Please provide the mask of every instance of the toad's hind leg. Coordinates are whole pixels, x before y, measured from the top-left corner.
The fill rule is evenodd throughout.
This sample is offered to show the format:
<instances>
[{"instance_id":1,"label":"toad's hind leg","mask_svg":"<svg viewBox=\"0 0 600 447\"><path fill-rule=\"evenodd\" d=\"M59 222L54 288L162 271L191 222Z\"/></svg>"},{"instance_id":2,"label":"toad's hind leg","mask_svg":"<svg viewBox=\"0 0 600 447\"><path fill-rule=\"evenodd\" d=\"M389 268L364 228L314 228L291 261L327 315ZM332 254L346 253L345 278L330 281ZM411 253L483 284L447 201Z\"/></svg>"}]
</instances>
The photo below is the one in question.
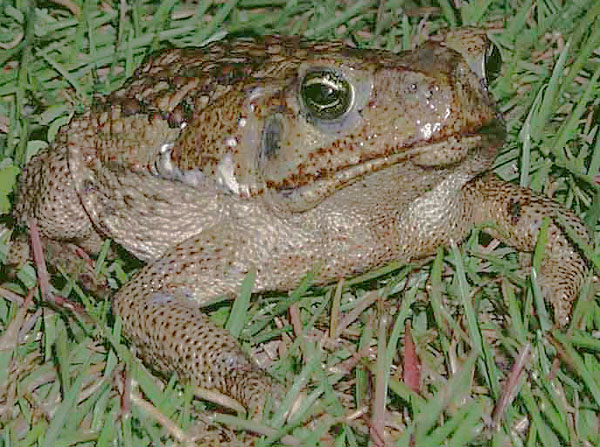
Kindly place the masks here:
<instances>
[{"instance_id":1,"label":"toad's hind leg","mask_svg":"<svg viewBox=\"0 0 600 447\"><path fill-rule=\"evenodd\" d=\"M73 179L69 170L67 158L67 146L63 144L43 150L32 159L23 170L20 179L19 191L16 195L13 214L19 223L24 224L33 218L37 220L39 228L43 236L53 240L74 242L96 252L101 239L95 231L90 220L81 204L75 189Z\"/></svg>"},{"instance_id":2,"label":"toad's hind leg","mask_svg":"<svg viewBox=\"0 0 600 447\"><path fill-rule=\"evenodd\" d=\"M239 260L243 256L237 249L241 243L233 241L230 235L236 234L235 229L222 228L226 226L207 230L169 250L163 257L145 267L117 293L113 301L113 311L123 319L125 335L135 344L146 363L163 372L177 372L180 377L206 389L219 392L233 398L246 407L251 416L258 416L268 396L279 398L280 389L272 379L244 354L235 338L226 330L218 327L202 312L201 307L211 299L221 296L234 296L248 268L244 269Z\"/></svg>"},{"instance_id":3,"label":"toad's hind leg","mask_svg":"<svg viewBox=\"0 0 600 447\"><path fill-rule=\"evenodd\" d=\"M107 293L107 283L101 278L97 278L96 274L86 258L80 255L81 249L87 253L96 254L104 241L94 228L77 195L67 161L67 145L57 144L38 153L25 167L20 177L19 188L15 196L13 215L17 227L27 227L35 219L41 234L47 260L53 267L57 267L84 283L87 289L101 293ZM19 267L31 259L28 237L25 233L15 231L7 263Z\"/></svg>"},{"instance_id":4,"label":"toad's hind leg","mask_svg":"<svg viewBox=\"0 0 600 447\"><path fill-rule=\"evenodd\" d=\"M497 226L489 231L505 243L523 251L532 251L536 243L543 218L547 216L550 220L547 243L538 281L544 295L552 304L556 319L562 324L567 324L571 311L572 305L582 285L587 269L586 262L577 249L575 242L570 240L563 225L567 225L584 243L588 243L590 238L585 225L570 211L553 201L538 195L529 190L504 182L494 175L488 174L476 178L463 187L466 198L467 210L475 223L491 222Z\"/></svg>"}]
</instances>

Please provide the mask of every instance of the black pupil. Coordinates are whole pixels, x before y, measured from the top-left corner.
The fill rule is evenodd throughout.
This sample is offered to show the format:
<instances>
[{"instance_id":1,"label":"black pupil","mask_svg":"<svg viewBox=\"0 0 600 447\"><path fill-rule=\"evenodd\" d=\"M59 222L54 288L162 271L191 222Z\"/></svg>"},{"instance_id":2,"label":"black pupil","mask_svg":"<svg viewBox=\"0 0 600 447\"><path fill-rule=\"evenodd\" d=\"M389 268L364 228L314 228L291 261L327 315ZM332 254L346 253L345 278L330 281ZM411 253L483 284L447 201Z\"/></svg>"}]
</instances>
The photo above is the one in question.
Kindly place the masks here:
<instances>
[{"instance_id":1,"label":"black pupil","mask_svg":"<svg viewBox=\"0 0 600 447\"><path fill-rule=\"evenodd\" d=\"M319 84L321 85L310 87L309 90L309 97L314 100L315 103L322 106L328 106L333 104L336 100L338 91L331 87L323 84Z\"/></svg>"},{"instance_id":2,"label":"black pupil","mask_svg":"<svg viewBox=\"0 0 600 447\"><path fill-rule=\"evenodd\" d=\"M341 92L329 83L331 82L335 83L335 80L331 80L330 78L322 78L322 82L312 81L316 83L307 86L306 91L306 95L310 101L317 107L321 109L334 106L338 100Z\"/></svg>"}]
</instances>

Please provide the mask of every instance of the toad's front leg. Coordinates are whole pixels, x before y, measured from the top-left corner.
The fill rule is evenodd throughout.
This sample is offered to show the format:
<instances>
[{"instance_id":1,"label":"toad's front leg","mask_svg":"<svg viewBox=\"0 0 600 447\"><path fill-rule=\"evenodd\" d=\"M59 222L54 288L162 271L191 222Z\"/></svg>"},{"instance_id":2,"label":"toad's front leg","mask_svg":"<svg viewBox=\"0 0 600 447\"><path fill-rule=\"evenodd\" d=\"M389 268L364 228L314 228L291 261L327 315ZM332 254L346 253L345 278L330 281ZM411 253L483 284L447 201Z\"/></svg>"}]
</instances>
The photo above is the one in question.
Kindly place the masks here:
<instances>
[{"instance_id":1,"label":"toad's front leg","mask_svg":"<svg viewBox=\"0 0 600 447\"><path fill-rule=\"evenodd\" d=\"M244 354L235 338L226 330L215 325L200 308L212 298L223 296L235 296L248 269L241 268L239 261L243 254L243 243L234 239L237 230L224 225L204 232L183 242L144 268L115 295L113 302L113 311L123 319L124 332L140 351L142 358L150 365L163 372L176 371L181 378L207 390L216 391L233 398L245 406L252 417L260 416L267 397L278 399L281 393L279 386Z\"/></svg>"},{"instance_id":2,"label":"toad's front leg","mask_svg":"<svg viewBox=\"0 0 600 447\"><path fill-rule=\"evenodd\" d=\"M584 243L588 243L590 239L586 226L570 211L549 199L535 194L530 190L504 182L492 174L486 174L472 180L463 187L465 198L465 215L470 217L474 223L492 223L496 228L489 231L505 243L522 251L533 251L544 217L549 218L548 241L538 280L545 298L552 304L556 318L561 325L567 324L573 304L582 285L587 269L586 262L578 250L575 242L569 238L564 226L568 226Z\"/></svg>"}]
</instances>

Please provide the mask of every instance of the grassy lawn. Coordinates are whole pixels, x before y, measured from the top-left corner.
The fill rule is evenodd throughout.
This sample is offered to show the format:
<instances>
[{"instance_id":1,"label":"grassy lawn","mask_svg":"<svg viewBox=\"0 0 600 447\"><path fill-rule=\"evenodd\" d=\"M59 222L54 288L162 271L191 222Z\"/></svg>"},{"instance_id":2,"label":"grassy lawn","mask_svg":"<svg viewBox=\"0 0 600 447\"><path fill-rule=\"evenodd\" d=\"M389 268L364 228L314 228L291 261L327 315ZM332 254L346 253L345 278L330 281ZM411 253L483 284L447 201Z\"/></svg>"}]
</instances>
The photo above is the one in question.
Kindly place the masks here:
<instances>
[{"instance_id":1,"label":"grassy lawn","mask_svg":"<svg viewBox=\"0 0 600 447\"><path fill-rule=\"evenodd\" d=\"M109 300L88 295L70 277L57 278L55 293L69 301L41 305L33 262L12 277L0 269L0 446L121 446L170 445L184 441L203 423L228 427L224 437L239 434L241 441L258 445L337 446L580 446L600 446L600 311L598 293L600 190L600 1L592 0L357 1L353 2L253 0L208 2L85 0L0 0L0 219L8 223L15 177L30 156L51 143L60 127L93 103L93 98L117 89L149 52L160 48L199 45L231 33L294 34L317 40L340 39L362 48L409 49L447 27L474 26L485 27L502 55L502 68L491 88L506 121L508 139L493 168L502 178L552 197L581 216L593 231L592 245L581 248L592 267L567 328L557 328L536 303L529 259L496 242L476 228L461 246L439 250L436 257L414 265L394 265L323 288L313 288L309 277L295 292L258 296L236 308L226 301L211 308L211 318L218 324L236 328L241 345L290 391L281 407L259 423L197 398L173 376L160 381L143 366L120 336L120 324L111 317ZM94 262L94 270L115 290L136 270L132 259L108 259L102 255ZM4 259L10 234L6 227L1 234L0 253ZM291 419L284 414L301 394Z\"/></svg>"}]
</instances>

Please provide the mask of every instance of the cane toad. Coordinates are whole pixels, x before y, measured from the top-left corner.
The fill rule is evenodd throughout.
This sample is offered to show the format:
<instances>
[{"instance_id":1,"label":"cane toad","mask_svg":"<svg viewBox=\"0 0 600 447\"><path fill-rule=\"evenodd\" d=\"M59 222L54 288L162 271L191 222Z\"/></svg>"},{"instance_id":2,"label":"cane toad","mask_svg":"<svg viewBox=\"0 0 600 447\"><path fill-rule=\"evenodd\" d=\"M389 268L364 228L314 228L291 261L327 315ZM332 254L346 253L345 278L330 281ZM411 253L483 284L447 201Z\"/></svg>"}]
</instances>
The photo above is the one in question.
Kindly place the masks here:
<instances>
[{"instance_id":1,"label":"cane toad","mask_svg":"<svg viewBox=\"0 0 600 447\"><path fill-rule=\"evenodd\" d=\"M240 350L235 338L209 320L200 308L218 296L234 297L248 271L257 273L253 291L292 290L306 273L318 267L315 282L322 284L372 269L393 260L409 261L433 254L438 246L461 241L475 224L490 222L495 236L522 251L532 251L544 216L550 219L549 238L539 282L559 321L566 322L586 269L585 263L559 223L566 222L585 240L589 240L584 226L574 215L557 204L487 173L504 139L504 126L486 87L483 65L486 42L482 34L474 32L453 40L426 43L415 50L399 54L383 51L351 49L340 43L311 43L291 37L270 37L216 42L202 48L174 49L153 54L121 88L62 128L51 148L37 155L24 170L14 214L22 224L35 217L46 241L67 241L96 252L103 237L109 237L147 264L113 298L113 312L122 317L126 336L134 343L145 360L161 370L174 371L197 384L233 397L254 412L260 410L273 381Z\"/></svg>"}]
</instances>

